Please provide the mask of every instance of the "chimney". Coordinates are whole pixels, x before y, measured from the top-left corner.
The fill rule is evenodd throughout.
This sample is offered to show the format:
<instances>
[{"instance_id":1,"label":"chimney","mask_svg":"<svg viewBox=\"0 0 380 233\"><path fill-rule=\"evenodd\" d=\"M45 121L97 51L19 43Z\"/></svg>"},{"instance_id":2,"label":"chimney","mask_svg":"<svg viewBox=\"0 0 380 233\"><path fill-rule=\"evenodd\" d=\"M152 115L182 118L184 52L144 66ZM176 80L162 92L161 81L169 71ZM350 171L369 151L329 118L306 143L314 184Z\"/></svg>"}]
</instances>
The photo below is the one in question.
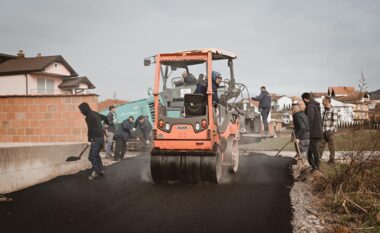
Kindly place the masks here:
<instances>
[{"instance_id":1,"label":"chimney","mask_svg":"<svg viewBox=\"0 0 380 233\"><path fill-rule=\"evenodd\" d=\"M41 57L42 55L43 54L39 53L38 52L37 57Z\"/></svg>"},{"instance_id":2,"label":"chimney","mask_svg":"<svg viewBox=\"0 0 380 233\"><path fill-rule=\"evenodd\" d=\"M18 54L17 52L17 57L21 58L25 58L25 54L24 54L23 50L19 50Z\"/></svg>"}]
</instances>

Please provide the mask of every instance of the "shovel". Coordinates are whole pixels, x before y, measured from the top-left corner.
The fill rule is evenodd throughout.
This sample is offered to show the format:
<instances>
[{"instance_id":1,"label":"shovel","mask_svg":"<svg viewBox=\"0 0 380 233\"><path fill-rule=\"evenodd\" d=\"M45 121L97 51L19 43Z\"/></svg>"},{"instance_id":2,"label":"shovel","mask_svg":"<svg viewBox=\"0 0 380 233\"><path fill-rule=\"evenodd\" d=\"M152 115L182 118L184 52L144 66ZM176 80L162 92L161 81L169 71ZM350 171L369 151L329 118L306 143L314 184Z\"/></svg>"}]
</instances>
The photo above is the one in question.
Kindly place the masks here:
<instances>
[{"instance_id":1,"label":"shovel","mask_svg":"<svg viewBox=\"0 0 380 233\"><path fill-rule=\"evenodd\" d=\"M76 161L81 159L81 155L82 156L89 146L90 145L86 145L86 146L79 155L80 156L71 156L66 159L66 162L72 161Z\"/></svg>"},{"instance_id":2,"label":"shovel","mask_svg":"<svg viewBox=\"0 0 380 233\"><path fill-rule=\"evenodd\" d=\"M281 154L282 150L284 150L287 145L292 141L295 139L295 134L294 129L292 132L291 139L277 152L275 156L277 157L281 157L280 152Z\"/></svg>"}]
</instances>

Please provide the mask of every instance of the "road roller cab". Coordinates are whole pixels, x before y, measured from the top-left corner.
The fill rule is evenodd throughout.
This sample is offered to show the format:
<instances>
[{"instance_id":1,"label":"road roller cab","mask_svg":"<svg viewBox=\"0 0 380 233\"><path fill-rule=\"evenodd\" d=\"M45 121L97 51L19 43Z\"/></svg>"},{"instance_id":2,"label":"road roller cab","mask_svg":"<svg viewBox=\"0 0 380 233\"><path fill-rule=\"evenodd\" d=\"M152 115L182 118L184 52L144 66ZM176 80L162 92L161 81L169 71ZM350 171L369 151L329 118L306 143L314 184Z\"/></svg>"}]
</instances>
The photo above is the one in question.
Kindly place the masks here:
<instances>
[{"instance_id":1,"label":"road roller cab","mask_svg":"<svg viewBox=\"0 0 380 233\"><path fill-rule=\"evenodd\" d=\"M228 169L233 173L238 171L239 151L238 144L240 127L238 114L229 101L239 95L239 91L235 86L235 81L233 69L233 61L236 57L235 54L217 49L201 49L195 50L161 54L145 59L143 64L148 65L155 63L155 83L153 92L154 98L154 123L153 130L154 140L151 153L151 171L153 180L157 183L162 183L172 180L178 180L188 182L208 181L220 183L223 169ZM223 85L219 86L217 91L220 101L217 105L213 100L213 90L212 85L207 85L207 94L193 94L199 82L212 84L213 63L217 61L229 70L223 74Z\"/></svg>"}]
</instances>

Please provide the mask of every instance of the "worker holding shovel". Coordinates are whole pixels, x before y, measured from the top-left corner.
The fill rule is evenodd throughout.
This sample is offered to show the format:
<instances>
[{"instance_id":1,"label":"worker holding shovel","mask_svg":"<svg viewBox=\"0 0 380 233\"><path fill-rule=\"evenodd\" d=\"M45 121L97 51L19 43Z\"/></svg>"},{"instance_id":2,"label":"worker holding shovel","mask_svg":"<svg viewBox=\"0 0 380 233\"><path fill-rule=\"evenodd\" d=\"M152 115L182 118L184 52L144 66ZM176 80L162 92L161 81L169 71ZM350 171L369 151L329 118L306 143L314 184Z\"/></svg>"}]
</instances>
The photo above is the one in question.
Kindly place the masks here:
<instances>
[{"instance_id":1,"label":"worker holding shovel","mask_svg":"<svg viewBox=\"0 0 380 233\"><path fill-rule=\"evenodd\" d=\"M297 153L297 157L301 160L302 166L304 168L306 168L307 164L306 153L307 153L310 141L310 131L308 118L302 109L302 107L298 102L294 102L292 105L293 121L294 126L294 130L292 134L292 138L294 142Z\"/></svg>"},{"instance_id":2,"label":"worker holding shovel","mask_svg":"<svg viewBox=\"0 0 380 233\"><path fill-rule=\"evenodd\" d=\"M104 131L102 122L109 126L109 123L107 117L96 112L91 110L90 106L85 101L79 105L80 112L86 117L85 119L87 124L88 130L88 141L90 142L90 146L89 159L91 163L92 167L92 172L88 178L90 180L97 179L99 175L103 175L103 166L102 161L99 154L102 147L104 143L104 137L105 133Z\"/></svg>"}]
</instances>

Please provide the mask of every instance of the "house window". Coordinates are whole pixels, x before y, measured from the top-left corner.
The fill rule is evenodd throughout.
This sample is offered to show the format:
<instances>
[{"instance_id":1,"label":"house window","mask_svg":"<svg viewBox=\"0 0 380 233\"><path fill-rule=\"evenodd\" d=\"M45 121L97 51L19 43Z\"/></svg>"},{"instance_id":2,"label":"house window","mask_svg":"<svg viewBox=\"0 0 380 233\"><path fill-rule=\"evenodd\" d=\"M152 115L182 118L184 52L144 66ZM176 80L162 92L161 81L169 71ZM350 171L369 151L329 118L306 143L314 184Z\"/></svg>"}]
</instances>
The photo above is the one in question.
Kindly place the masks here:
<instances>
[{"instance_id":1,"label":"house window","mask_svg":"<svg viewBox=\"0 0 380 233\"><path fill-rule=\"evenodd\" d=\"M54 94L54 80L43 78L38 78L37 81L37 86L38 94Z\"/></svg>"},{"instance_id":2,"label":"house window","mask_svg":"<svg viewBox=\"0 0 380 233\"><path fill-rule=\"evenodd\" d=\"M57 68L58 66L57 62L56 64L55 62L54 67Z\"/></svg>"}]
</instances>

